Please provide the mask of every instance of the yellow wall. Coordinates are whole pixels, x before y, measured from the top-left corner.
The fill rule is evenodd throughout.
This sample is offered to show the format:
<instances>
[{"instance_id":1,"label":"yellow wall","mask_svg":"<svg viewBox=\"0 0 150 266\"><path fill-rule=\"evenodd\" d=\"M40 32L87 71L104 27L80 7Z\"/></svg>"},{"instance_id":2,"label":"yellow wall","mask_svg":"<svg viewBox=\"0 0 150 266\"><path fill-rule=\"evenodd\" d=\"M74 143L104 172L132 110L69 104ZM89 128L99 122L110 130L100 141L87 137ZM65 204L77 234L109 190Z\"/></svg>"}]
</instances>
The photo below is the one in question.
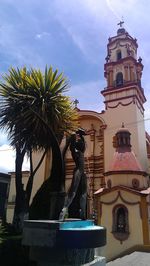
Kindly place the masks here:
<instances>
[{"instance_id":1,"label":"yellow wall","mask_svg":"<svg viewBox=\"0 0 150 266\"><path fill-rule=\"evenodd\" d=\"M33 185L31 200L33 198L37 191L40 187L44 180L45 174L45 163L46 157L45 157L40 167L35 175ZM34 170L35 168L39 162L41 157L43 153L44 152L39 152L41 151L34 153L33 156L33 162L34 162L33 164Z\"/></svg>"},{"instance_id":2,"label":"yellow wall","mask_svg":"<svg viewBox=\"0 0 150 266\"><path fill-rule=\"evenodd\" d=\"M103 255L106 256L106 259L109 260L113 258L121 253L127 249L136 245L143 244L143 240L142 221L140 215L140 213L139 204L135 205L130 205L126 204L119 198L114 204L110 205L106 205L102 204L102 212L101 225L106 227L107 229L107 244L103 249ZM130 233L129 238L121 243L120 242L119 240L115 239L112 233L112 211L115 205L117 205L118 204L122 204L126 206L128 210L129 220L129 231ZM136 202L140 201L140 197L127 192L121 191L121 193L124 199L131 202ZM113 200L117 196L117 192L115 191L100 197L101 201L108 202Z\"/></svg>"},{"instance_id":3,"label":"yellow wall","mask_svg":"<svg viewBox=\"0 0 150 266\"><path fill-rule=\"evenodd\" d=\"M86 117L85 115L84 117L84 112L82 112L82 116L85 118L81 118L80 122L80 126L87 130L89 130L93 127L95 131L95 136L93 141L91 141L91 135L85 136L86 146L85 157L86 157L85 161L86 167L86 173L88 177L88 181L91 178L93 178L93 173L91 168L90 167L90 163L89 158L94 155L95 156L103 156L102 152L102 148L103 140L99 141L98 140L99 132L101 125L102 127L103 122L99 116L96 112L85 112ZM32 199L38 189L40 187L44 180L45 172L45 167L46 159L44 159L43 162L35 176L33 187L32 195ZM100 175L102 175L104 169L101 169L101 171L97 173L94 173L95 181L95 188L93 189L97 190L99 187L101 183L100 179ZM34 167L36 166L42 154L41 152L33 153ZM70 185L72 179L73 173L73 167L72 170L70 174L67 174L66 191L67 191ZM68 159L72 158L71 153L69 149L69 147L66 154L66 158ZM62 150L65 144L65 137L62 142L61 148ZM71 163L74 165L74 162Z\"/></svg>"},{"instance_id":4,"label":"yellow wall","mask_svg":"<svg viewBox=\"0 0 150 266\"><path fill-rule=\"evenodd\" d=\"M142 189L147 187L148 185L148 181L147 177L141 176L143 175L129 174L115 174L117 175L113 174L115 175L110 175L105 177L106 184L107 186L107 181L110 179L112 182L112 188L113 186L122 185L127 186L133 188L132 181L132 180L136 178L138 181L139 179L139 188L143 188Z\"/></svg>"},{"instance_id":5,"label":"yellow wall","mask_svg":"<svg viewBox=\"0 0 150 266\"><path fill-rule=\"evenodd\" d=\"M8 174L11 174L11 178L10 187L8 200L7 211L7 222L10 223L12 222L14 212L15 200L16 195L15 178L15 174L14 172L12 172ZM23 171L22 174L23 176L22 181L24 185L24 189L25 188L28 180L29 175L29 171Z\"/></svg>"},{"instance_id":6,"label":"yellow wall","mask_svg":"<svg viewBox=\"0 0 150 266\"><path fill-rule=\"evenodd\" d=\"M9 195L8 201L7 214L7 222L11 223L13 218L15 201L16 190L15 185L15 173L13 172L9 174L11 174L11 179ZM34 179L32 192L31 197L31 202L38 189L39 189L44 180L45 176L45 169L46 157L45 157L39 169L35 175ZM37 152L33 154L33 166L34 170L40 160L41 157L43 153L41 152ZM24 171L22 172L23 174L22 182L24 185L24 189L25 189L27 184L29 175L29 171ZM50 165L51 167L51 164Z\"/></svg>"}]
</instances>

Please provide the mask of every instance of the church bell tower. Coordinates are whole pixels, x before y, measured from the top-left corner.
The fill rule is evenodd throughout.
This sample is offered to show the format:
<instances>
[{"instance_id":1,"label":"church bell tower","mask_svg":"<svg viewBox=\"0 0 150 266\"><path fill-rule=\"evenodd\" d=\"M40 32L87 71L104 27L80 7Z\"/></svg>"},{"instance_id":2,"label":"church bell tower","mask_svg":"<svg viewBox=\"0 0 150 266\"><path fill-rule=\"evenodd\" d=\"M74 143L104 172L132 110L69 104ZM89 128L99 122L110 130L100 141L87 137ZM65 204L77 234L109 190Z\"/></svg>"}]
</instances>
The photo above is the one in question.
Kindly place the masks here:
<instances>
[{"instance_id":1,"label":"church bell tower","mask_svg":"<svg viewBox=\"0 0 150 266\"><path fill-rule=\"evenodd\" d=\"M144 112L143 104L145 103L146 99L144 95L144 91L141 84L141 81L143 66L141 57L137 58L137 49L138 47L137 40L129 35L129 33L122 26L124 22L119 22L120 27L117 31L117 35L108 39L106 62L104 66L104 75L106 79L107 85L105 89L101 92L105 99L104 101L105 105L105 120L107 124L107 132L105 138L105 157L106 165L105 163L106 172L109 167L110 162L114 152L114 148L112 144L112 141L116 131L120 126L123 121L130 131L132 137L131 141L133 149L137 158L141 164L144 171L147 171L146 140L145 142Z\"/></svg>"}]
</instances>

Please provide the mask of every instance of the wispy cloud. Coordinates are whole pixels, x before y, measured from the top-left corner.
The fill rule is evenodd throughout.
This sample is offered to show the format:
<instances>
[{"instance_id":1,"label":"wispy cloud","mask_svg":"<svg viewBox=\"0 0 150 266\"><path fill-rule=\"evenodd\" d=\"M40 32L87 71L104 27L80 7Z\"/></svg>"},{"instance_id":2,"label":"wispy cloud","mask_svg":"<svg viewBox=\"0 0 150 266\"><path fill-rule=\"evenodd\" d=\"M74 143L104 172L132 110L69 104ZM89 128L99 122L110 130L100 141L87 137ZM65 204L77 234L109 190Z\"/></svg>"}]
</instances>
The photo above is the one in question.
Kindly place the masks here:
<instances>
[{"instance_id":1,"label":"wispy cloud","mask_svg":"<svg viewBox=\"0 0 150 266\"><path fill-rule=\"evenodd\" d=\"M81 52L85 56L86 60L90 60L91 62L96 63L97 62L96 57L96 53L98 53L98 49L100 52L100 47L104 45L104 43L100 41L104 38L104 27L103 20L106 15L107 13L105 2L101 5L99 1L95 1L87 0L80 1L80 0L73 1L69 1L61 0L63 1L55 0L53 7L56 14L56 18L62 26L64 30L68 33L74 43ZM101 13L103 13L103 19L102 18ZM105 26L107 29L107 22ZM61 8L64 6L65 4L65 8Z\"/></svg>"},{"instance_id":2,"label":"wispy cloud","mask_svg":"<svg viewBox=\"0 0 150 266\"><path fill-rule=\"evenodd\" d=\"M51 36L50 33L46 32L43 32L36 34L35 38L38 39L43 39L41 38L45 37L49 36L47 37Z\"/></svg>"}]
</instances>

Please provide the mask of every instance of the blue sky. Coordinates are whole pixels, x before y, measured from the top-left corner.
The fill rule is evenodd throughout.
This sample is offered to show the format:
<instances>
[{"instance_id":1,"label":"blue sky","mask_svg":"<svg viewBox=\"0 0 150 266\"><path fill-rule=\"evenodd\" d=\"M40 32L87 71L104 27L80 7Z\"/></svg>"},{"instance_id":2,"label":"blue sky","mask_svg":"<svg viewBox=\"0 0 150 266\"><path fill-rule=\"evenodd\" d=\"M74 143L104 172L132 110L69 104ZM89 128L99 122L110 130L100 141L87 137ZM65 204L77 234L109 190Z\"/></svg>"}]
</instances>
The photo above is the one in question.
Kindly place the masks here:
<instances>
[{"instance_id":1,"label":"blue sky","mask_svg":"<svg viewBox=\"0 0 150 266\"><path fill-rule=\"evenodd\" d=\"M44 69L46 64L57 68L67 76L70 84L70 89L68 93L73 100L77 98L79 102L78 108L83 109L89 109L99 111L104 110L103 97L99 94L105 85L103 70L106 54L106 49L108 37L115 35L118 27L117 24L123 17L125 22L124 26L130 34L138 39L139 48L137 54L143 58L144 68L142 82L147 99L145 115L145 119L150 119L150 90L149 86L150 82L149 68L150 64L150 39L149 35L150 17L149 13L150 9L150 1L146 0L83 0L26 0L22 1L18 0L0 0L0 74L7 72L10 66L17 67L21 67L25 65L28 67L34 67ZM5 152L8 148L5 134L1 134L0 141L0 158L0 171L13 170L13 164L9 167L3 162L4 154L10 155L11 151ZM146 127L150 129L150 121L146 120ZM12 153L10 159L12 158Z\"/></svg>"}]
</instances>

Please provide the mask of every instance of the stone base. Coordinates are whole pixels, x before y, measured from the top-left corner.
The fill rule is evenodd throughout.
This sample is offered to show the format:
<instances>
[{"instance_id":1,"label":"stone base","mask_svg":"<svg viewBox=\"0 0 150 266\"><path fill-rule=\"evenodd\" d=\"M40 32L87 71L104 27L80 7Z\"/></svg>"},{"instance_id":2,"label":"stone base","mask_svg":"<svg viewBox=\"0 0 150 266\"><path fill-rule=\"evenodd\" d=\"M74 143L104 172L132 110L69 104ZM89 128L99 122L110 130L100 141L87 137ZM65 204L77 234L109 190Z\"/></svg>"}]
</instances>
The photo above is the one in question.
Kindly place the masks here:
<instances>
[{"instance_id":1,"label":"stone base","mask_svg":"<svg viewBox=\"0 0 150 266\"><path fill-rule=\"evenodd\" d=\"M94 259L94 249L67 249L61 248L63 249L57 248L50 249L46 247L31 247L30 250L30 260L32 261L36 261L38 266L51 266L49 265L56 266L73 266L90 265L97 266L97 264L87 264L95 260Z\"/></svg>"},{"instance_id":2,"label":"stone base","mask_svg":"<svg viewBox=\"0 0 150 266\"><path fill-rule=\"evenodd\" d=\"M88 263L80 265L74 264L77 266L106 266L106 261L105 257L96 257L94 260ZM45 262L41 261L43 262L38 262L37 266L58 266L60 265L56 263L52 263L52 264L48 262ZM70 264L67 265L66 263L61 266L70 266Z\"/></svg>"}]
</instances>

